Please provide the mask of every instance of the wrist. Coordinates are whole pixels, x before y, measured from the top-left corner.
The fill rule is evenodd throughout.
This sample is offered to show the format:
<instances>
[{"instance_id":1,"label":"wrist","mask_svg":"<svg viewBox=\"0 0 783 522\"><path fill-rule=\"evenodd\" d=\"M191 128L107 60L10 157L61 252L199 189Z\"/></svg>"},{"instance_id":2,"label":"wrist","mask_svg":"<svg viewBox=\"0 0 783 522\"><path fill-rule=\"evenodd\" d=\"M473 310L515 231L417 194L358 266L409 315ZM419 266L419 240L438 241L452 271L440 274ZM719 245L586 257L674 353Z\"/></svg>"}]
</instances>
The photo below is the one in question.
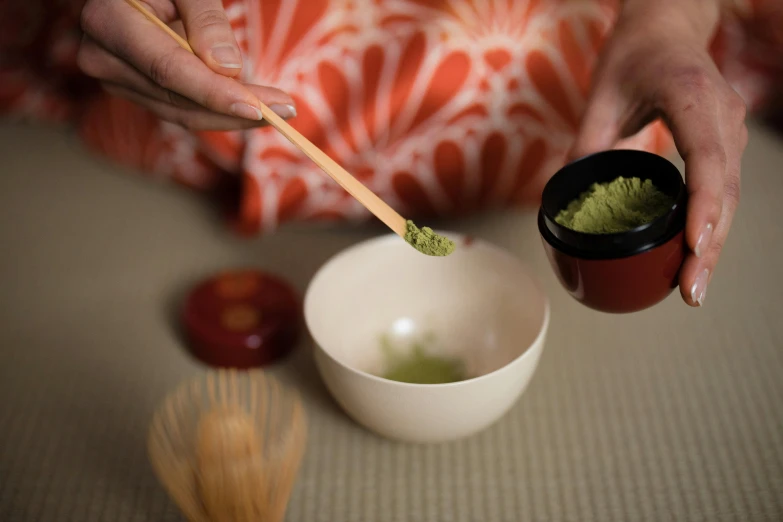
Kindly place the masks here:
<instances>
[{"instance_id":1,"label":"wrist","mask_svg":"<svg viewBox=\"0 0 783 522\"><path fill-rule=\"evenodd\" d=\"M617 26L628 28L632 31L642 31L647 32L659 30L663 36L669 39L688 40L706 47L712 39L716 30L720 19L721 5L727 0L624 0Z\"/></svg>"}]
</instances>

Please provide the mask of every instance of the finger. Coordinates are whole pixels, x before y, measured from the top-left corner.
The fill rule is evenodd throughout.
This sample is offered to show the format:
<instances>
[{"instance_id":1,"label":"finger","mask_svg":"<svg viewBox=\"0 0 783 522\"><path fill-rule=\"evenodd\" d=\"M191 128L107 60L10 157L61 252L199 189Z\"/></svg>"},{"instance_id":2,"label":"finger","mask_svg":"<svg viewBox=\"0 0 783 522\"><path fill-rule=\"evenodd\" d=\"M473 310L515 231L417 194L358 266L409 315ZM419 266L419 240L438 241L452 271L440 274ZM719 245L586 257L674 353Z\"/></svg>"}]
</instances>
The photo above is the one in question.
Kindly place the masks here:
<instances>
[{"instance_id":1,"label":"finger","mask_svg":"<svg viewBox=\"0 0 783 522\"><path fill-rule=\"evenodd\" d=\"M257 126L262 122L258 120L248 120L246 125L238 126L233 118L221 115L217 118L205 119L202 113L207 112L217 115L186 98L172 91L161 88L132 67L85 38L78 55L80 68L87 74L115 86L114 91L118 92L116 87L123 87L122 96L137 102L144 100L142 104L164 119L177 122L188 128L199 129L208 127L214 130L223 129L250 128ZM245 85L258 99L266 102L270 99L274 99L275 89L252 85ZM295 108L284 105L270 104L270 108L285 119L295 116ZM151 104L149 100L155 100L179 109L194 111L185 113L164 108L156 104ZM133 91L141 97L127 95L127 91Z\"/></svg>"},{"instance_id":2,"label":"finger","mask_svg":"<svg viewBox=\"0 0 783 522\"><path fill-rule=\"evenodd\" d=\"M590 154L613 148L620 138L622 109L623 99L618 92L607 83L596 88L588 101L574 144L568 154L568 160L572 161Z\"/></svg>"},{"instance_id":3,"label":"finger","mask_svg":"<svg viewBox=\"0 0 783 522\"><path fill-rule=\"evenodd\" d=\"M692 252L687 256L680 273L679 284L681 294L685 302L691 306L703 306L707 293L708 285L712 278L733 218L733 211L729 211L727 205L715 229L713 237L706 249L698 256Z\"/></svg>"},{"instance_id":4,"label":"finger","mask_svg":"<svg viewBox=\"0 0 783 522\"><path fill-rule=\"evenodd\" d=\"M105 50L88 36L84 35L77 57L79 68L87 75L100 80L125 87L145 96L185 109L197 109L202 107L191 100L169 90L162 88L128 64Z\"/></svg>"},{"instance_id":5,"label":"finger","mask_svg":"<svg viewBox=\"0 0 783 522\"><path fill-rule=\"evenodd\" d=\"M242 67L242 57L221 0L177 0L176 4L184 25L188 40L197 56L213 70L227 76L238 76Z\"/></svg>"},{"instance_id":6,"label":"finger","mask_svg":"<svg viewBox=\"0 0 783 522\"><path fill-rule=\"evenodd\" d=\"M171 24L180 18L175 4L170 0L139 0L143 7L149 11L166 24ZM97 1L106 1L104 0L94 0Z\"/></svg>"},{"instance_id":7,"label":"finger","mask_svg":"<svg viewBox=\"0 0 783 522\"><path fill-rule=\"evenodd\" d=\"M720 213L717 221L709 220L697 237L691 253L686 260L680 275L680 289L684 300L692 306L702 306L706 297L707 288L719 259L739 202L741 158L747 143L747 129L744 123L745 113L744 102L733 92L728 96L718 96L717 108L719 118L717 128L709 133L704 139L720 140L723 145L725 160L725 168L724 173L714 172L707 183L711 186L720 187L722 198L720 204ZM697 230L691 223L694 218L689 207L688 225ZM711 117L704 121L713 121ZM688 165L686 160L686 177ZM701 215L696 214L696 220ZM716 159L715 164L721 163Z\"/></svg>"},{"instance_id":8,"label":"finger","mask_svg":"<svg viewBox=\"0 0 783 522\"><path fill-rule=\"evenodd\" d=\"M687 212L686 241L691 251L699 257L706 251L723 211L724 186L728 162L727 152L722 135L718 99L701 75L684 82L676 82L663 93L659 108L671 131L678 150L685 162L685 175L689 198Z\"/></svg>"},{"instance_id":9,"label":"finger","mask_svg":"<svg viewBox=\"0 0 783 522\"><path fill-rule=\"evenodd\" d=\"M127 99L148 109L162 119L179 125L193 131L200 131L205 130L220 131L241 130L265 126L265 121L254 121L222 115L202 108L188 109L177 107L119 85L104 82L103 86L106 91L113 95Z\"/></svg>"},{"instance_id":10,"label":"finger","mask_svg":"<svg viewBox=\"0 0 783 522\"><path fill-rule=\"evenodd\" d=\"M697 307L702 305L706 296L706 290L711 274L709 270L702 267L702 260L691 253L687 255L680 270L679 279L679 287L681 296L684 302L690 306Z\"/></svg>"},{"instance_id":11,"label":"finger","mask_svg":"<svg viewBox=\"0 0 783 522\"><path fill-rule=\"evenodd\" d=\"M101 47L89 37L85 35L77 57L79 66L84 73L103 81L125 87L147 97L184 109L192 110L203 109L200 105L170 90L164 89L153 82L130 65L111 54ZM287 119L295 116L296 112L293 106L275 104L277 90L269 87L244 84L257 99L265 103L282 118Z\"/></svg>"},{"instance_id":12,"label":"finger","mask_svg":"<svg viewBox=\"0 0 783 522\"><path fill-rule=\"evenodd\" d=\"M183 49L167 34L152 24L141 14L123 2L96 2L82 19L84 30L105 48L130 64L162 88L175 92L196 102L203 107L222 114L258 121L261 117L257 99L252 92L240 83L213 72L196 56ZM293 105L293 100L286 94L276 89L266 91L269 97L266 104Z\"/></svg>"}]
</instances>

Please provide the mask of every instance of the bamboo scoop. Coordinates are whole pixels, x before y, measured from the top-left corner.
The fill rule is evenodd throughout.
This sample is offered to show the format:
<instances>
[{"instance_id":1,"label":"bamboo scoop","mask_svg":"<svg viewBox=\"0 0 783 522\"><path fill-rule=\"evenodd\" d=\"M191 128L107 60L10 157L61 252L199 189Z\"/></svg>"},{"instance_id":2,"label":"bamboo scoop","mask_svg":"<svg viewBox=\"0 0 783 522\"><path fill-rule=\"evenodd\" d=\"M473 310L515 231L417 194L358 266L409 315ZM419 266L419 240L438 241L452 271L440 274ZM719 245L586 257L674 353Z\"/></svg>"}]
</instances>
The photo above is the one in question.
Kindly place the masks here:
<instances>
[{"instance_id":1,"label":"bamboo scoop","mask_svg":"<svg viewBox=\"0 0 783 522\"><path fill-rule=\"evenodd\" d=\"M183 385L164 400L154 416L148 438L148 452L155 473L190 522L282 522L304 451L306 436L306 423L303 408L297 395L260 371L239 373L235 370L217 370Z\"/></svg>"},{"instance_id":2,"label":"bamboo scoop","mask_svg":"<svg viewBox=\"0 0 783 522\"><path fill-rule=\"evenodd\" d=\"M395 233L404 239L420 252L430 255L448 255L454 250L454 244L446 238L438 236L426 227L420 230L408 221L295 129L260 101L259 105L263 118L309 158L329 176ZM194 53L189 43L136 0L126 0L126 2L167 33L184 49Z\"/></svg>"}]
</instances>

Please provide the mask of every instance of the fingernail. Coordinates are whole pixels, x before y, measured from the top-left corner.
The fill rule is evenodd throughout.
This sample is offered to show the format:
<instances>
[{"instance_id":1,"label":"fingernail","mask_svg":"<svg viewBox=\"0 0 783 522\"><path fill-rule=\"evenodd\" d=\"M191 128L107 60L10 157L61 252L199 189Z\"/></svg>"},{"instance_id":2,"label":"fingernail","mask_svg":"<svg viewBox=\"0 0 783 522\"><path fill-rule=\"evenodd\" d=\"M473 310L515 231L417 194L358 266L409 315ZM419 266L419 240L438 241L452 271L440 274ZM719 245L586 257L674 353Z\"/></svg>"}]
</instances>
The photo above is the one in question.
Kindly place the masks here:
<instances>
[{"instance_id":1,"label":"fingernail","mask_svg":"<svg viewBox=\"0 0 783 522\"><path fill-rule=\"evenodd\" d=\"M691 300L701 306L702 306L706 295L707 285L709 277L709 270L706 269L698 275L691 289Z\"/></svg>"},{"instance_id":2,"label":"fingernail","mask_svg":"<svg viewBox=\"0 0 783 522\"><path fill-rule=\"evenodd\" d=\"M240 52L235 46L228 44L219 44L212 47L211 52L213 58L218 65L225 68L242 68L242 60Z\"/></svg>"},{"instance_id":3,"label":"fingernail","mask_svg":"<svg viewBox=\"0 0 783 522\"><path fill-rule=\"evenodd\" d=\"M262 120L263 118L261 111L257 108L248 104L244 103L235 103L230 106L232 113L239 117L250 120Z\"/></svg>"},{"instance_id":4,"label":"fingernail","mask_svg":"<svg viewBox=\"0 0 783 522\"><path fill-rule=\"evenodd\" d=\"M270 109L283 119L287 119L295 117L297 113L295 108L293 105L283 104L274 104L269 106Z\"/></svg>"},{"instance_id":5,"label":"fingernail","mask_svg":"<svg viewBox=\"0 0 783 522\"><path fill-rule=\"evenodd\" d=\"M702 253L707 247L711 239L713 227L711 223L708 223L703 230L700 235L696 243L694 250L695 255L699 258L701 257Z\"/></svg>"}]
</instances>

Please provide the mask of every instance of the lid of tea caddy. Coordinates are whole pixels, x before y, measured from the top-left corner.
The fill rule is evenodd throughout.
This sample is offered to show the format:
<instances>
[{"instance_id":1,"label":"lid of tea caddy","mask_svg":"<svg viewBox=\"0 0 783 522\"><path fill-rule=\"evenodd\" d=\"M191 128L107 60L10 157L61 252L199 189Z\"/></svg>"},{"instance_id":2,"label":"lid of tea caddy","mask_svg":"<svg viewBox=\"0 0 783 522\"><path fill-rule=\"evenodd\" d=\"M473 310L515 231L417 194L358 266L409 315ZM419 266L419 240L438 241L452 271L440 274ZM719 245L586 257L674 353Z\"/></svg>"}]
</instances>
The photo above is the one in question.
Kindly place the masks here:
<instances>
[{"instance_id":1,"label":"lid of tea caddy","mask_svg":"<svg viewBox=\"0 0 783 522\"><path fill-rule=\"evenodd\" d=\"M267 365L283 357L296 345L301 329L301 303L294 289L280 277L254 269L240 269L222 272L199 283L190 291L184 303L183 322L190 350L198 358L209 365L221 367L248 368Z\"/></svg>"}]
</instances>

